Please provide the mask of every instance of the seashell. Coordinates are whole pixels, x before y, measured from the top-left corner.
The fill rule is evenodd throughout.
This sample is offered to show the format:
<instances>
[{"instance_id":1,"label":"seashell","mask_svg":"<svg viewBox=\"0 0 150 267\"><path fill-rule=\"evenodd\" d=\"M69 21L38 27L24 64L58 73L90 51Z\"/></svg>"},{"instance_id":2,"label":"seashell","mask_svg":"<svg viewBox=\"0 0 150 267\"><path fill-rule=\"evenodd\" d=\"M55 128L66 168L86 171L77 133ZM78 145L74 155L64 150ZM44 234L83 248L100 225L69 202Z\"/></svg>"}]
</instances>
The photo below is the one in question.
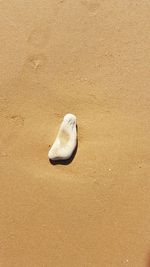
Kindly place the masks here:
<instances>
[{"instance_id":1,"label":"seashell","mask_svg":"<svg viewBox=\"0 0 150 267\"><path fill-rule=\"evenodd\" d=\"M53 144L48 153L48 158L53 161L60 160L65 160L69 159L72 155L77 145L77 137L76 120L76 116L72 114L66 114L64 117L59 129L57 136Z\"/></svg>"}]
</instances>

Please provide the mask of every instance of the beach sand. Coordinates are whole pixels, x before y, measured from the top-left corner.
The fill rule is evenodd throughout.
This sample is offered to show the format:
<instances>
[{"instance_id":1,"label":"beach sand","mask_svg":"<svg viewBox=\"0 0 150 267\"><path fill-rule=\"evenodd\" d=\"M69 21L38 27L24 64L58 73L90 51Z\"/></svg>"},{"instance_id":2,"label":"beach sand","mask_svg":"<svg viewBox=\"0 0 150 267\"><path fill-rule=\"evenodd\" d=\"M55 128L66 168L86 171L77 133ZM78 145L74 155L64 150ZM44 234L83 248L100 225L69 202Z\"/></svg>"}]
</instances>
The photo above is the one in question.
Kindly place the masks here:
<instances>
[{"instance_id":1,"label":"beach sand","mask_svg":"<svg viewBox=\"0 0 150 267\"><path fill-rule=\"evenodd\" d=\"M150 103L150 75L149 71L150 55L150 2L146 0L141 1L121 0L34 0L30 1L10 0L0 0L0 7L0 165L0 267L120 267L124 266L135 267L148 267L148 256L150 252L150 147L149 129ZM70 165L50 165L47 155L50 146L53 142L63 117L67 113L74 113L77 117L78 129L78 149L75 157Z\"/></svg>"}]
</instances>

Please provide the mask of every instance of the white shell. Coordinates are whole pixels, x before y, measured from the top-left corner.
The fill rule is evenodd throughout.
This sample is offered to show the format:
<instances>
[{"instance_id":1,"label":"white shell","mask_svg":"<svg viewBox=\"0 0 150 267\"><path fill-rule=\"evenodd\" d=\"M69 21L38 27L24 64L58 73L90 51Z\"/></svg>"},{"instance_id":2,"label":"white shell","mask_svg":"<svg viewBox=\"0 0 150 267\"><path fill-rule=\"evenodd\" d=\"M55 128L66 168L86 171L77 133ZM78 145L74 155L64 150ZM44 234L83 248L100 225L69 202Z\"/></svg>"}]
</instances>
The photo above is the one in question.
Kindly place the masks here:
<instances>
[{"instance_id":1,"label":"white shell","mask_svg":"<svg viewBox=\"0 0 150 267\"><path fill-rule=\"evenodd\" d=\"M51 160L66 160L70 158L74 151L76 147L77 143L77 139L76 120L76 116L72 114L66 114L61 124L56 138L53 144L48 153L48 158Z\"/></svg>"}]
</instances>

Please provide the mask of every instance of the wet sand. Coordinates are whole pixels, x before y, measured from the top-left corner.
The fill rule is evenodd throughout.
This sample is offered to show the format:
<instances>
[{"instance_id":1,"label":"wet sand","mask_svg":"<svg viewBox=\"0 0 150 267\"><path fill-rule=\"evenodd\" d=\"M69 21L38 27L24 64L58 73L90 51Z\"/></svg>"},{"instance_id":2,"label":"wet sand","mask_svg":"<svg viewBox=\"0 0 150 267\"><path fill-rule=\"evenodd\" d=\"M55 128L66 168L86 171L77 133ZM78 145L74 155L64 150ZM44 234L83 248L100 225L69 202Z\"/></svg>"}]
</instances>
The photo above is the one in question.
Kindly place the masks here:
<instances>
[{"instance_id":1,"label":"wet sand","mask_svg":"<svg viewBox=\"0 0 150 267\"><path fill-rule=\"evenodd\" d=\"M0 128L0 267L120 267L124 266L135 267L148 267L148 256L150 252L150 158L149 148L150 86L149 64L150 60L150 2L146 0L141 1L103 0L105 1L91 0L44 0L20 1L0 0ZM49 147L54 140L62 118L67 112L76 114L78 121L78 149L74 160L68 165L51 165L48 160L47 155Z\"/></svg>"}]
</instances>

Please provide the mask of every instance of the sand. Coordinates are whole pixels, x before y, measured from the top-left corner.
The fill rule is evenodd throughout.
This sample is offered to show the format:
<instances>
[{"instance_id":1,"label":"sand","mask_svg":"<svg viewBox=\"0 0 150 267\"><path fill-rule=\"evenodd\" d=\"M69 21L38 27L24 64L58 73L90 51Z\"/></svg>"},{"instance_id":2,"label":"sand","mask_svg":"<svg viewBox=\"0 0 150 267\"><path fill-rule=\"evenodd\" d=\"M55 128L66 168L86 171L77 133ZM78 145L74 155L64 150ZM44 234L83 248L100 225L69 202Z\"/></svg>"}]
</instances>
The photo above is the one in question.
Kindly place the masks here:
<instances>
[{"instance_id":1,"label":"sand","mask_svg":"<svg viewBox=\"0 0 150 267\"><path fill-rule=\"evenodd\" d=\"M0 165L0 267L120 267L124 266L135 267L148 267L148 256L150 252L150 147L149 129L150 103L150 76L149 72L150 52L150 2L146 0L141 1L121 0L34 0L30 1L10 0L0 0L0 7ZM48 160L47 155L49 147L53 142L63 117L68 112L76 115L78 124L78 149L75 157L70 165L51 165Z\"/></svg>"}]
</instances>

